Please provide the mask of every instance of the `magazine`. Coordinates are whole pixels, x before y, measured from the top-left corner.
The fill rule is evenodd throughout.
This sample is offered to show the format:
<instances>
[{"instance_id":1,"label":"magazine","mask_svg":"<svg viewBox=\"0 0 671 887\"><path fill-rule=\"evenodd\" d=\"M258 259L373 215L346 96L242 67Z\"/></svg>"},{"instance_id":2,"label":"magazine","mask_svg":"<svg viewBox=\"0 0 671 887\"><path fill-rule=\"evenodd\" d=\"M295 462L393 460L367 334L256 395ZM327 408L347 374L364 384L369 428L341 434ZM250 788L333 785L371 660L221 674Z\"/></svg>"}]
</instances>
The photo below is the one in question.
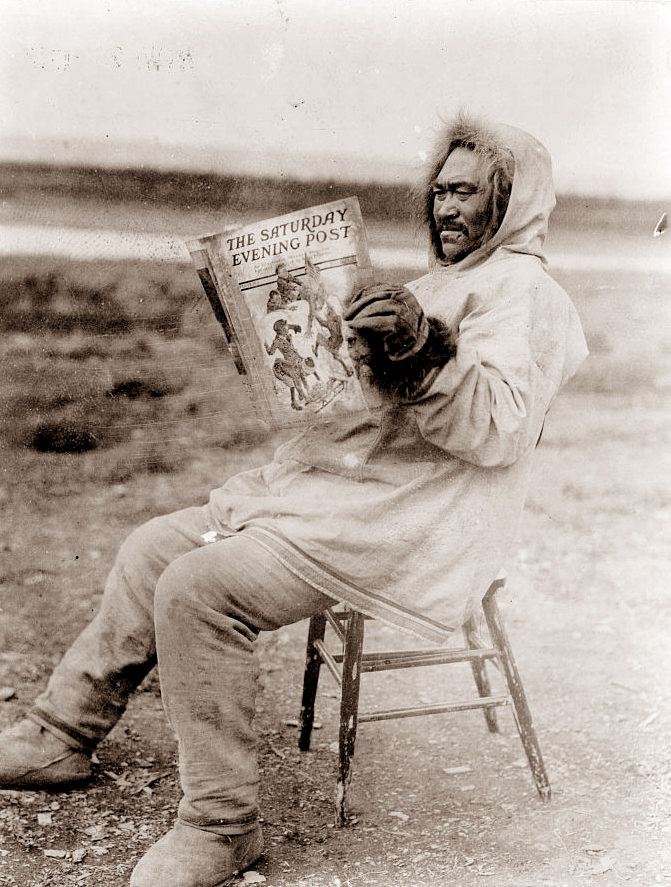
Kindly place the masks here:
<instances>
[{"instance_id":1,"label":"magazine","mask_svg":"<svg viewBox=\"0 0 671 887\"><path fill-rule=\"evenodd\" d=\"M337 414L367 411L366 401L347 344L347 330L342 318L344 307L357 289L371 282L371 268L365 232L357 198L350 197L186 242L209 301L222 328L232 356L259 419L274 429L332 419Z\"/></svg>"}]
</instances>

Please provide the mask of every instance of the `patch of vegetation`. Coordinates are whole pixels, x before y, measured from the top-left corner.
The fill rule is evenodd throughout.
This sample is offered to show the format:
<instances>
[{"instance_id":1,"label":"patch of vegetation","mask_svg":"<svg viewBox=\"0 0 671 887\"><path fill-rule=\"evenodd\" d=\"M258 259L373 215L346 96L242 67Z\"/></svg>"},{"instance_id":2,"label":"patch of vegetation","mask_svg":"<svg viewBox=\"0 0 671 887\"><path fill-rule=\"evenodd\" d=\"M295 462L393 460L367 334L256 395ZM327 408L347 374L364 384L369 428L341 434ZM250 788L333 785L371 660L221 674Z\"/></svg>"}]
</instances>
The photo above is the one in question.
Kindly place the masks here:
<instances>
[{"instance_id":1,"label":"patch of vegetation","mask_svg":"<svg viewBox=\"0 0 671 887\"><path fill-rule=\"evenodd\" d=\"M124 482L138 472L166 474L181 469L202 446L245 449L269 439L269 434L252 416L218 326L195 281L191 290L171 267L162 277L155 268L118 263L108 266L39 267L35 273L12 273L0 280L0 320L6 333L0 341L4 383L0 395L0 437L1 445L48 454L88 454L98 460L98 473L112 482Z\"/></svg>"},{"instance_id":2,"label":"patch of vegetation","mask_svg":"<svg viewBox=\"0 0 671 887\"><path fill-rule=\"evenodd\" d=\"M61 425L53 425L47 424L38 428L32 436L29 445L39 452L54 452L59 453L66 452L73 453L96 449L100 442L91 429L87 428L76 428L67 424Z\"/></svg>"},{"instance_id":3,"label":"patch of vegetation","mask_svg":"<svg viewBox=\"0 0 671 887\"><path fill-rule=\"evenodd\" d=\"M139 329L150 330L173 336L180 334L184 311L188 302L193 300L194 292L175 292L169 280L143 280L141 294L132 293L122 279L114 279L100 285L80 283L61 273L53 272L45 274L30 274L17 278L2 281L0 288L0 323L6 332L21 332L33 334L37 331L66 333L83 332L99 335L127 335Z\"/></svg>"}]
</instances>

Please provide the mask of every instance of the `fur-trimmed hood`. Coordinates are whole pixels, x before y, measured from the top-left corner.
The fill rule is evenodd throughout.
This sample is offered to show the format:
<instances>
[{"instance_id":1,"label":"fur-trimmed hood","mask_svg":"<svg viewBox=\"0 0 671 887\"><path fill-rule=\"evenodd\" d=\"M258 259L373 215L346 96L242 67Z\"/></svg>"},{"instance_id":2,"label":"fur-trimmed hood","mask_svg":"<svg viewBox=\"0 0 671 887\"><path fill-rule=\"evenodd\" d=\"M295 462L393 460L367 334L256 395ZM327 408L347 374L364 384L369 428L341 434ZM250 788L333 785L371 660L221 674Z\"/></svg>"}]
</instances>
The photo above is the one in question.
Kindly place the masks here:
<instances>
[{"instance_id":1,"label":"fur-trimmed hood","mask_svg":"<svg viewBox=\"0 0 671 887\"><path fill-rule=\"evenodd\" d=\"M548 228L549 217L556 203L552 176L551 159L548 152L540 142L525 131L503 124L489 124L488 128L513 154L515 165L512 188L507 210L499 228L493 237L451 267L459 271L474 267L491 256L498 248L512 253L536 256L545 264L543 248ZM445 264L432 247L432 264ZM448 129L446 141L451 137Z\"/></svg>"}]
</instances>

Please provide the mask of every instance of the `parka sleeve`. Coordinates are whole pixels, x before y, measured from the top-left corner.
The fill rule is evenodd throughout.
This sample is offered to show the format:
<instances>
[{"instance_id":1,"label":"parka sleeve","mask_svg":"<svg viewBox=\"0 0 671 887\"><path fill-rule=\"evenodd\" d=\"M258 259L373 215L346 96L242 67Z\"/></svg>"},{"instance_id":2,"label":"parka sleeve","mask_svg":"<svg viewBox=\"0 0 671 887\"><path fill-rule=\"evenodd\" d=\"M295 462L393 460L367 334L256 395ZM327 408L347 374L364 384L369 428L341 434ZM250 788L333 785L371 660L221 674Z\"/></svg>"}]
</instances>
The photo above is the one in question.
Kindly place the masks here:
<instances>
[{"instance_id":1,"label":"parka sleeve","mask_svg":"<svg viewBox=\"0 0 671 887\"><path fill-rule=\"evenodd\" d=\"M473 298L472 304L459 325L455 355L434 377L429 387L409 404L414 414L420 432L427 441L452 455L483 467L504 467L512 464L537 443L550 402L559 387L559 379L542 371L535 358L534 299L531 293L498 293L497 299L482 303ZM561 349L561 331L556 329L551 337Z\"/></svg>"}]
</instances>

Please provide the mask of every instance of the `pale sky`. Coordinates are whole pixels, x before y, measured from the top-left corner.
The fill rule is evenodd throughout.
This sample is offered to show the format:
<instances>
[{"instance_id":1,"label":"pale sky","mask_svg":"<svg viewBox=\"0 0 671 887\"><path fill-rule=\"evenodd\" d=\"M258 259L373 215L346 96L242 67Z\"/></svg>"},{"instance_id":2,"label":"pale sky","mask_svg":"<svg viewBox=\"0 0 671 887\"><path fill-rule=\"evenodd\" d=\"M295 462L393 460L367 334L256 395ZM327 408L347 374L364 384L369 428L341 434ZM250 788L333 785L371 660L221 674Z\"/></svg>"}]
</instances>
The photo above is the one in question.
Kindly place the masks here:
<instances>
[{"instance_id":1,"label":"pale sky","mask_svg":"<svg viewBox=\"0 0 671 887\"><path fill-rule=\"evenodd\" d=\"M304 174L313 169L342 177L352 174L412 177L441 120L461 107L530 130L552 153L558 190L650 198L671 198L671 3L648 0L133 0L0 0L0 159L101 161Z\"/></svg>"}]
</instances>

